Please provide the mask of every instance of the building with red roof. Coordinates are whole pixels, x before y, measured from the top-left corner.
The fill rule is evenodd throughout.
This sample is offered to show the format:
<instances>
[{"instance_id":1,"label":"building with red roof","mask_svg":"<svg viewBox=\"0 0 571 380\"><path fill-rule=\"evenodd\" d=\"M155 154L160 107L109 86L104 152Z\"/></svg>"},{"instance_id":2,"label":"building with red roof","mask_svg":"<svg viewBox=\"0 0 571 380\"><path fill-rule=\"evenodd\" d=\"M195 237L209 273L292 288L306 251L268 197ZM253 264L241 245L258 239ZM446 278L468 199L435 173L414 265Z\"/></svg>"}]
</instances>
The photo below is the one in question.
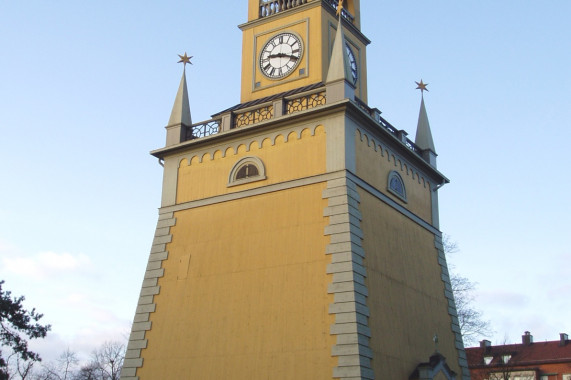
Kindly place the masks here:
<instances>
[{"instance_id":1,"label":"building with red roof","mask_svg":"<svg viewBox=\"0 0 571 380\"><path fill-rule=\"evenodd\" d=\"M466 348L467 359L472 380L571 380L571 343L567 334L561 332L559 341L534 342L531 333L526 331L522 338L522 343L492 346L490 341L484 339L478 347Z\"/></svg>"}]
</instances>

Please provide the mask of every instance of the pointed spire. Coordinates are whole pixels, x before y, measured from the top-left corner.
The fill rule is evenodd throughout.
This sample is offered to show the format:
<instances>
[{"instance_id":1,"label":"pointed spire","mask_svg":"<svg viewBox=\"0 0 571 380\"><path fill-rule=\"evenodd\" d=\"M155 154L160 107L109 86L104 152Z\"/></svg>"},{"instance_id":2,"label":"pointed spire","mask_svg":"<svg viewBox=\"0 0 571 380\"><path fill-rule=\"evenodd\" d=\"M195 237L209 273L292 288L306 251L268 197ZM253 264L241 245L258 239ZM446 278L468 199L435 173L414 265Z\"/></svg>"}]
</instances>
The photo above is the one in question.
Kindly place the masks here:
<instances>
[{"instance_id":1,"label":"pointed spire","mask_svg":"<svg viewBox=\"0 0 571 380\"><path fill-rule=\"evenodd\" d=\"M421 79L420 83L416 82L418 86L417 89L420 89L422 93L421 98L421 104L420 108L415 141L415 143L421 151L422 158L430 165L435 168L437 167L436 158L437 156L428 119L423 96L424 91L429 91Z\"/></svg>"},{"instance_id":2,"label":"pointed spire","mask_svg":"<svg viewBox=\"0 0 571 380\"><path fill-rule=\"evenodd\" d=\"M188 94L187 86L185 69L183 69L183 72L179 87L172 110L170 118L168 124L169 126L173 125L182 124L188 126L192 124L190 108Z\"/></svg>"},{"instance_id":3,"label":"pointed spire","mask_svg":"<svg viewBox=\"0 0 571 380\"><path fill-rule=\"evenodd\" d=\"M415 143L420 149L425 150L431 150L434 154L436 152L429 123L424 101L423 95L424 91L428 91L426 86L421 79L420 83L416 82L418 86L417 89L420 89L422 93L421 98L421 104L420 108L418 121L416 134Z\"/></svg>"},{"instance_id":4,"label":"pointed spire","mask_svg":"<svg viewBox=\"0 0 571 380\"><path fill-rule=\"evenodd\" d=\"M341 12L339 12L339 17L337 31L335 39L326 82L329 83L337 81L344 80L353 85L352 74L349 59L347 52L345 37L342 28L342 19ZM342 7L342 2L339 6Z\"/></svg>"},{"instance_id":5,"label":"pointed spire","mask_svg":"<svg viewBox=\"0 0 571 380\"><path fill-rule=\"evenodd\" d=\"M189 60L193 57L188 57L185 52L184 56L178 55L182 59L178 62L184 64L183 72L179 87L171 113L169 121L166 127L167 133L166 146L170 146L179 144L187 139L187 127L192 125L186 78L186 64L192 64Z\"/></svg>"},{"instance_id":6,"label":"pointed spire","mask_svg":"<svg viewBox=\"0 0 571 380\"><path fill-rule=\"evenodd\" d=\"M337 30L326 80L326 93L327 103L333 103L347 99L355 100L355 85L352 78L352 74L344 34L342 28L342 19L341 12L339 12L339 18Z\"/></svg>"}]
</instances>

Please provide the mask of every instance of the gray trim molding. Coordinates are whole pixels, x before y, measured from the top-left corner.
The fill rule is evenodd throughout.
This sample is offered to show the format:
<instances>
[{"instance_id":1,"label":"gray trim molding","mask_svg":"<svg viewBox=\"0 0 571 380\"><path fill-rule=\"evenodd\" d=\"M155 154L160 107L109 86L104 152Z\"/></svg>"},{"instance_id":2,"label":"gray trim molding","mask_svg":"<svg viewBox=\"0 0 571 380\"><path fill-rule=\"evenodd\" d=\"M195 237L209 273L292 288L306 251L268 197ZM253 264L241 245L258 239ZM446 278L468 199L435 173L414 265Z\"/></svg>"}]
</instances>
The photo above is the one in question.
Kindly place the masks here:
<instances>
[{"instance_id":1,"label":"gray trim molding","mask_svg":"<svg viewBox=\"0 0 571 380\"><path fill-rule=\"evenodd\" d=\"M172 206L162 208L163 212L175 212L209 205L219 203L236 200L262 194L285 190L302 186L310 185L323 182L340 177L344 174L344 170L338 172L323 174L279 183L271 185L262 186L251 189L236 192L188 202L182 203Z\"/></svg>"},{"instance_id":2,"label":"gray trim molding","mask_svg":"<svg viewBox=\"0 0 571 380\"><path fill-rule=\"evenodd\" d=\"M177 223L172 212L166 212L159 215L155 234L152 245L136 311L133 322L120 379L123 380L140 380L136 375L137 369L143 366L143 359L141 356L142 349L147 348L146 332L152 329L152 324L150 318L150 314L156 311L156 305L154 301L154 296L160 293L160 287L158 284L158 279L164 276L164 269L162 269L162 262L167 259L168 255L166 248L166 244L171 242L172 236L169 229Z\"/></svg>"},{"instance_id":3,"label":"gray trim molding","mask_svg":"<svg viewBox=\"0 0 571 380\"><path fill-rule=\"evenodd\" d=\"M329 224L325 229L325 235L330 235L330 243L327 247L326 254L331 256L331 262L327 268L327 273L333 275L333 279L328 288L328 293L334 294L334 301L329 308L329 313L335 315L335 322L330 329L330 333L336 336L337 340L336 344L332 349L332 356L338 357L338 366L333 369L333 378L340 379L375 379L371 364L373 353L369 345L371 333L368 323L369 310L367 303L368 292L365 283L366 272L363 262L365 255L362 245L363 232L360 227L361 215L359 208L359 197L356 184L344 176L327 182L327 187L323 194L323 198L328 200L328 206L324 211L324 216L329 217Z\"/></svg>"}]
</instances>

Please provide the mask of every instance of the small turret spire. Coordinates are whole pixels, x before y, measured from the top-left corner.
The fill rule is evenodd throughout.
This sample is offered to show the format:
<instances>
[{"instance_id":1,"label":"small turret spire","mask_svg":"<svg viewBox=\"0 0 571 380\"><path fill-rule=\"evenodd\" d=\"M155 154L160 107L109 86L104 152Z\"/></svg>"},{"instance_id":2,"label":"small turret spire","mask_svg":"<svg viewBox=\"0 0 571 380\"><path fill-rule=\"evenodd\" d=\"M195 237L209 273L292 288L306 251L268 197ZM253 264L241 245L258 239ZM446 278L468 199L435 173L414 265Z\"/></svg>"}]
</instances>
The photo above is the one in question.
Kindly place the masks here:
<instances>
[{"instance_id":1,"label":"small turret spire","mask_svg":"<svg viewBox=\"0 0 571 380\"><path fill-rule=\"evenodd\" d=\"M355 85L352 78L352 73L346 46L346 42L342 28L342 17L341 13L343 5L341 1L338 10L339 17L336 36L334 43L326 81L327 91L327 103L333 103L345 99L354 99L355 95Z\"/></svg>"},{"instance_id":2,"label":"small turret spire","mask_svg":"<svg viewBox=\"0 0 571 380\"><path fill-rule=\"evenodd\" d=\"M421 155L428 164L435 168L437 167L436 158L437 156L428 119L423 97L424 91L428 91L426 84L421 80L420 82L416 82L417 88L421 90L421 104L420 108L415 141L415 143L421 151Z\"/></svg>"},{"instance_id":3,"label":"small turret spire","mask_svg":"<svg viewBox=\"0 0 571 380\"><path fill-rule=\"evenodd\" d=\"M342 2L340 2L338 9L339 18L336 35L332 52L327 78L326 80L328 83L336 81L345 80L352 84L352 74L348 56L347 53L345 37L342 28L342 19L341 12L343 8Z\"/></svg>"},{"instance_id":4,"label":"small turret spire","mask_svg":"<svg viewBox=\"0 0 571 380\"><path fill-rule=\"evenodd\" d=\"M192 64L189 60L193 57L188 57L185 52L184 56L178 55L181 59L178 63L184 63L183 73L171 113L169 121L166 127L167 133L166 146L170 146L178 144L186 140L187 127L191 127L192 123L186 79L186 64Z\"/></svg>"},{"instance_id":5,"label":"small turret spire","mask_svg":"<svg viewBox=\"0 0 571 380\"><path fill-rule=\"evenodd\" d=\"M416 134L415 143L420 149L425 150L431 150L434 154L436 152L429 123L424 101L423 95L424 91L428 91L426 84L421 80L420 82L416 82L417 88L421 90L421 104L420 108L418 121Z\"/></svg>"},{"instance_id":6,"label":"small turret spire","mask_svg":"<svg viewBox=\"0 0 571 380\"><path fill-rule=\"evenodd\" d=\"M174 125L181 124L188 126L192 124L190 108L188 94L186 78L186 73L185 68L187 63L192 64L189 60L193 57L188 57L185 52L184 56L178 55L182 59L177 63L184 63L183 72L179 87L172 110L168 125L170 126Z\"/></svg>"}]
</instances>

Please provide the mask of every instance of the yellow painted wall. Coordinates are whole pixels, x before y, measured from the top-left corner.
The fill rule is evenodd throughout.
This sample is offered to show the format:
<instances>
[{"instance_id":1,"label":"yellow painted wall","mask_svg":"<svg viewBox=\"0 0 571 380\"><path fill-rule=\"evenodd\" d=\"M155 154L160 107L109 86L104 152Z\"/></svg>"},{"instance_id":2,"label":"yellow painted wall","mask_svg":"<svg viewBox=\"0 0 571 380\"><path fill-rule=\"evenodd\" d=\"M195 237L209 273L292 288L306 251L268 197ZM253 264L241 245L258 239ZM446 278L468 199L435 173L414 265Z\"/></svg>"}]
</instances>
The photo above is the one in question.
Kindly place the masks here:
<instances>
[{"instance_id":1,"label":"yellow painted wall","mask_svg":"<svg viewBox=\"0 0 571 380\"><path fill-rule=\"evenodd\" d=\"M325 128L319 125L312 136L312 130L304 129L301 134L301 139L294 131L286 136L280 135L275 140L275 145L270 138L263 140L261 148L258 142L253 140L239 146L236 152L234 147L221 148L213 150L213 157L208 153L201 162L198 156L190 156L190 166L187 158L180 162L177 192L177 203L181 203L235 192L253 188L324 173L326 168ZM263 160L266 170L266 180L231 187L227 187L230 170L242 157L255 156ZM222 150L226 152L224 158ZM248 152L246 144L250 148Z\"/></svg>"},{"instance_id":2,"label":"yellow painted wall","mask_svg":"<svg viewBox=\"0 0 571 380\"><path fill-rule=\"evenodd\" d=\"M430 223L432 222L431 197L430 186L427 181L415 173L403 162L393 154L381 148L375 142L359 132L356 133L356 165L357 175L382 192L424 220ZM389 173L395 169L400 175L405 185L407 198L407 202L402 201L400 198L394 195L387 190ZM375 151L375 143L378 146Z\"/></svg>"},{"instance_id":3,"label":"yellow painted wall","mask_svg":"<svg viewBox=\"0 0 571 380\"><path fill-rule=\"evenodd\" d=\"M448 303L444 295L444 284L441 278L441 268L438 262L433 235L396 211L363 190L359 189L361 200L360 209L364 218L361 224L364 235L363 244L366 254L367 284L369 295L367 302L370 309L369 325L372 331L371 348L374 354L373 368L378 379L407 379L419 363L426 362L436 349L432 339L435 333L439 336L439 350L446 358L449 365L455 373L460 373L454 335L451 329L451 318L448 313Z\"/></svg>"},{"instance_id":4,"label":"yellow painted wall","mask_svg":"<svg viewBox=\"0 0 571 380\"><path fill-rule=\"evenodd\" d=\"M165 275L158 281L162 291L155 299L157 310L151 314L152 330L147 332L148 348L142 351L143 365L136 374L142 379L214 379L253 380L330 379L336 360L330 356L335 340L328 332L334 320L327 310L334 297L326 292L332 276L325 274L330 259L325 253L329 238L324 236L324 229L329 220L322 214L327 202L321 198L326 183L312 185L183 211L175 213L176 225L170 229L174 240L166 246L170 256L163 264Z\"/></svg>"},{"instance_id":5,"label":"yellow painted wall","mask_svg":"<svg viewBox=\"0 0 571 380\"><path fill-rule=\"evenodd\" d=\"M252 21L255 20L259 18L260 2L259 0L249 0L248 11L248 21Z\"/></svg>"}]
</instances>

